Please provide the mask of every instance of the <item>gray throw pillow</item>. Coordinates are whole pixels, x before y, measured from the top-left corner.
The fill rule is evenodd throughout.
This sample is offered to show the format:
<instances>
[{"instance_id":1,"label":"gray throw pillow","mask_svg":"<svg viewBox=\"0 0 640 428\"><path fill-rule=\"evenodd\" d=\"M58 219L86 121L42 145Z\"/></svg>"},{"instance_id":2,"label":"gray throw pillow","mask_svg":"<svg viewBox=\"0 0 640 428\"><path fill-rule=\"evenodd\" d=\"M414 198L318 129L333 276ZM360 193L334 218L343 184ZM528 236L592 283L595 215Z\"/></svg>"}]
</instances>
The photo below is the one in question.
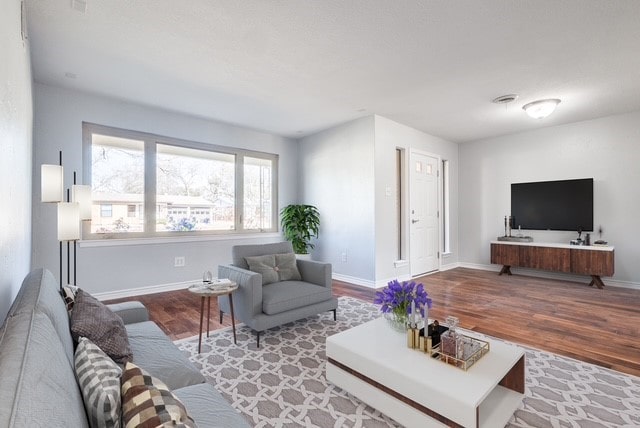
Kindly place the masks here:
<instances>
[{"instance_id":1,"label":"gray throw pillow","mask_svg":"<svg viewBox=\"0 0 640 428\"><path fill-rule=\"evenodd\" d=\"M275 255L264 255L260 256L246 257L245 259L249 267L252 272L260 273L262 276L262 285L265 285L280 281L276 267Z\"/></svg>"},{"instance_id":2,"label":"gray throw pillow","mask_svg":"<svg viewBox=\"0 0 640 428\"><path fill-rule=\"evenodd\" d=\"M249 257L244 258L249 266L249 270L262 274L262 285L266 285L275 282L293 280L301 280L301 276L297 267L295 253L286 253L284 254L268 255Z\"/></svg>"},{"instance_id":3,"label":"gray throw pillow","mask_svg":"<svg viewBox=\"0 0 640 428\"><path fill-rule=\"evenodd\" d=\"M284 254L276 254L275 257L276 270L279 276L280 281L297 280L301 280L301 276L299 271L297 267L296 257L294 253L286 253Z\"/></svg>"},{"instance_id":4,"label":"gray throw pillow","mask_svg":"<svg viewBox=\"0 0 640 428\"><path fill-rule=\"evenodd\" d=\"M132 361L132 353L128 339L127 331L121 318L99 301L81 289L78 289L70 321L73 339L78 342L80 337L86 337L94 343L115 361L123 364L127 361Z\"/></svg>"},{"instance_id":5,"label":"gray throw pillow","mask_svg":"<svg viewBox=\"0 0 640 428\"><path fill-rule=\"evenodd\" d=\"M85 408L92 428L119 428L121 420L121 381L122 369L96 345L86 338L81 336L75 352L75 373L83 396Z\"/></svg>"}]
</instances>

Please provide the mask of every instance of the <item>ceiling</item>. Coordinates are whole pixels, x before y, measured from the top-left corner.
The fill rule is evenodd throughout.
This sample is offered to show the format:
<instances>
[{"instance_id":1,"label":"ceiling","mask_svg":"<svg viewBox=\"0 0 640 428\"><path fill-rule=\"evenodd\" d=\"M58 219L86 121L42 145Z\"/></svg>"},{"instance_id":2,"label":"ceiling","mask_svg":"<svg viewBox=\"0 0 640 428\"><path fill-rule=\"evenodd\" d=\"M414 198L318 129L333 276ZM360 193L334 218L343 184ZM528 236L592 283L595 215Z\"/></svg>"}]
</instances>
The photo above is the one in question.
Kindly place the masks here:
<instances>
[{"instance_id":1,"label":"ceiling","mask_svg":"<svg viewBox=\"0 0 640 428\"><path fill-rule=\"evenodd\" d=\"M640 109L640 0L527 0L439 0L193 0L186 2L171 0L86 0L86 13L75 9L83 0L26 0L34 79L39 82L90 92L296 138L360 117L374 113L456 143L622 113ZM520 106L540 98L559 98L563 100L554 114L543 120L530 119ZM492 98L511 93L519 94L519 99L506 106L491 103Z\"/></svg>"}]
</instances>

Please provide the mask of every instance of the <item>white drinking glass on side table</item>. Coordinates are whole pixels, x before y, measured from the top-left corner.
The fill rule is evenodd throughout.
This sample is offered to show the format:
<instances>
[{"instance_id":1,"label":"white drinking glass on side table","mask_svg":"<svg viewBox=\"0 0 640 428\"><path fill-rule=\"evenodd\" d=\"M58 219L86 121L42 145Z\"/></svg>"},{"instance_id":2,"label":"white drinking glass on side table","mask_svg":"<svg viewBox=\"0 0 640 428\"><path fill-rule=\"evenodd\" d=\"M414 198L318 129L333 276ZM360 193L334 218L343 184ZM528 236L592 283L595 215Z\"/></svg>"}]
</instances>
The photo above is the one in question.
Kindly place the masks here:
<instances>
[{"instance_id":1,"label":"white drinking glass on side table","mask_svg":"<svg viewBox=\"0 0 640 428\"><path fill-rule=\"evenodd\" d=\"M207 337L209 337L210 305L211 297L215 297L228 295L230 306L234 344L237 344L236 337L235 322L232 295L234 291L238 289L238 284L227 279L214 279L209 283L200 282L189 286L187 290L201 297L200 320L198 351L199 354L201 351L201 345L205 298L208 302L207 313Z\"/></svg>"}]
</instances>

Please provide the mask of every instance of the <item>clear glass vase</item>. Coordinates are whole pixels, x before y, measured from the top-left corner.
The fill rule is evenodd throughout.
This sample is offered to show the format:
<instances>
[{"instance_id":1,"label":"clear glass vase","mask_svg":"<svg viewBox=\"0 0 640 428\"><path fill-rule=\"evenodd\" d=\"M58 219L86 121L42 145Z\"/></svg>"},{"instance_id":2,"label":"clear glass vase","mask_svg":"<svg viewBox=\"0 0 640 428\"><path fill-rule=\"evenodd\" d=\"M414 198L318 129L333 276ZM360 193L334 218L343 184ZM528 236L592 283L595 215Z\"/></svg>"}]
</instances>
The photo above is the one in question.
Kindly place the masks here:
<instances>
[{"instance_id":1,"label":"clear glass vase","mask_svg":"<svg viewBox=\"0 0 640 428\"><path fill-rule=\"evenodd\" d=\"M407 332L407 324L409 319L408 314L400 314L393 312L387 312L382 314L390 326L396 331L403 333Z\"/></svg>"}]
</instances>

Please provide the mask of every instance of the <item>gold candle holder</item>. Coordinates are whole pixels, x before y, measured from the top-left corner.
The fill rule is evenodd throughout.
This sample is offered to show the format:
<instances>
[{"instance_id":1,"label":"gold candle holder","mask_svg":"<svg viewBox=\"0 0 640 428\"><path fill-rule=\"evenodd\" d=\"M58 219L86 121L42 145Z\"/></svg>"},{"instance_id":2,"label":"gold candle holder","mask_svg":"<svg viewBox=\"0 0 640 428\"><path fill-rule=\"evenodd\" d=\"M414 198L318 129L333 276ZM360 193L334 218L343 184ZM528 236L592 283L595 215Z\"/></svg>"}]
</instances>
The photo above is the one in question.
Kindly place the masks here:
<instances>
[{"instance_id":1,"label":"gold candle holder","mask_svg":"<svg viewBox=\"0 0 640 428\"><path fill-rule=\"evenodd\" d=\"M414 349L418 348L419 344L419 330L416 328L408 328L407 331L407 345L410 349Z\"/></svg>"}]
</instances>

